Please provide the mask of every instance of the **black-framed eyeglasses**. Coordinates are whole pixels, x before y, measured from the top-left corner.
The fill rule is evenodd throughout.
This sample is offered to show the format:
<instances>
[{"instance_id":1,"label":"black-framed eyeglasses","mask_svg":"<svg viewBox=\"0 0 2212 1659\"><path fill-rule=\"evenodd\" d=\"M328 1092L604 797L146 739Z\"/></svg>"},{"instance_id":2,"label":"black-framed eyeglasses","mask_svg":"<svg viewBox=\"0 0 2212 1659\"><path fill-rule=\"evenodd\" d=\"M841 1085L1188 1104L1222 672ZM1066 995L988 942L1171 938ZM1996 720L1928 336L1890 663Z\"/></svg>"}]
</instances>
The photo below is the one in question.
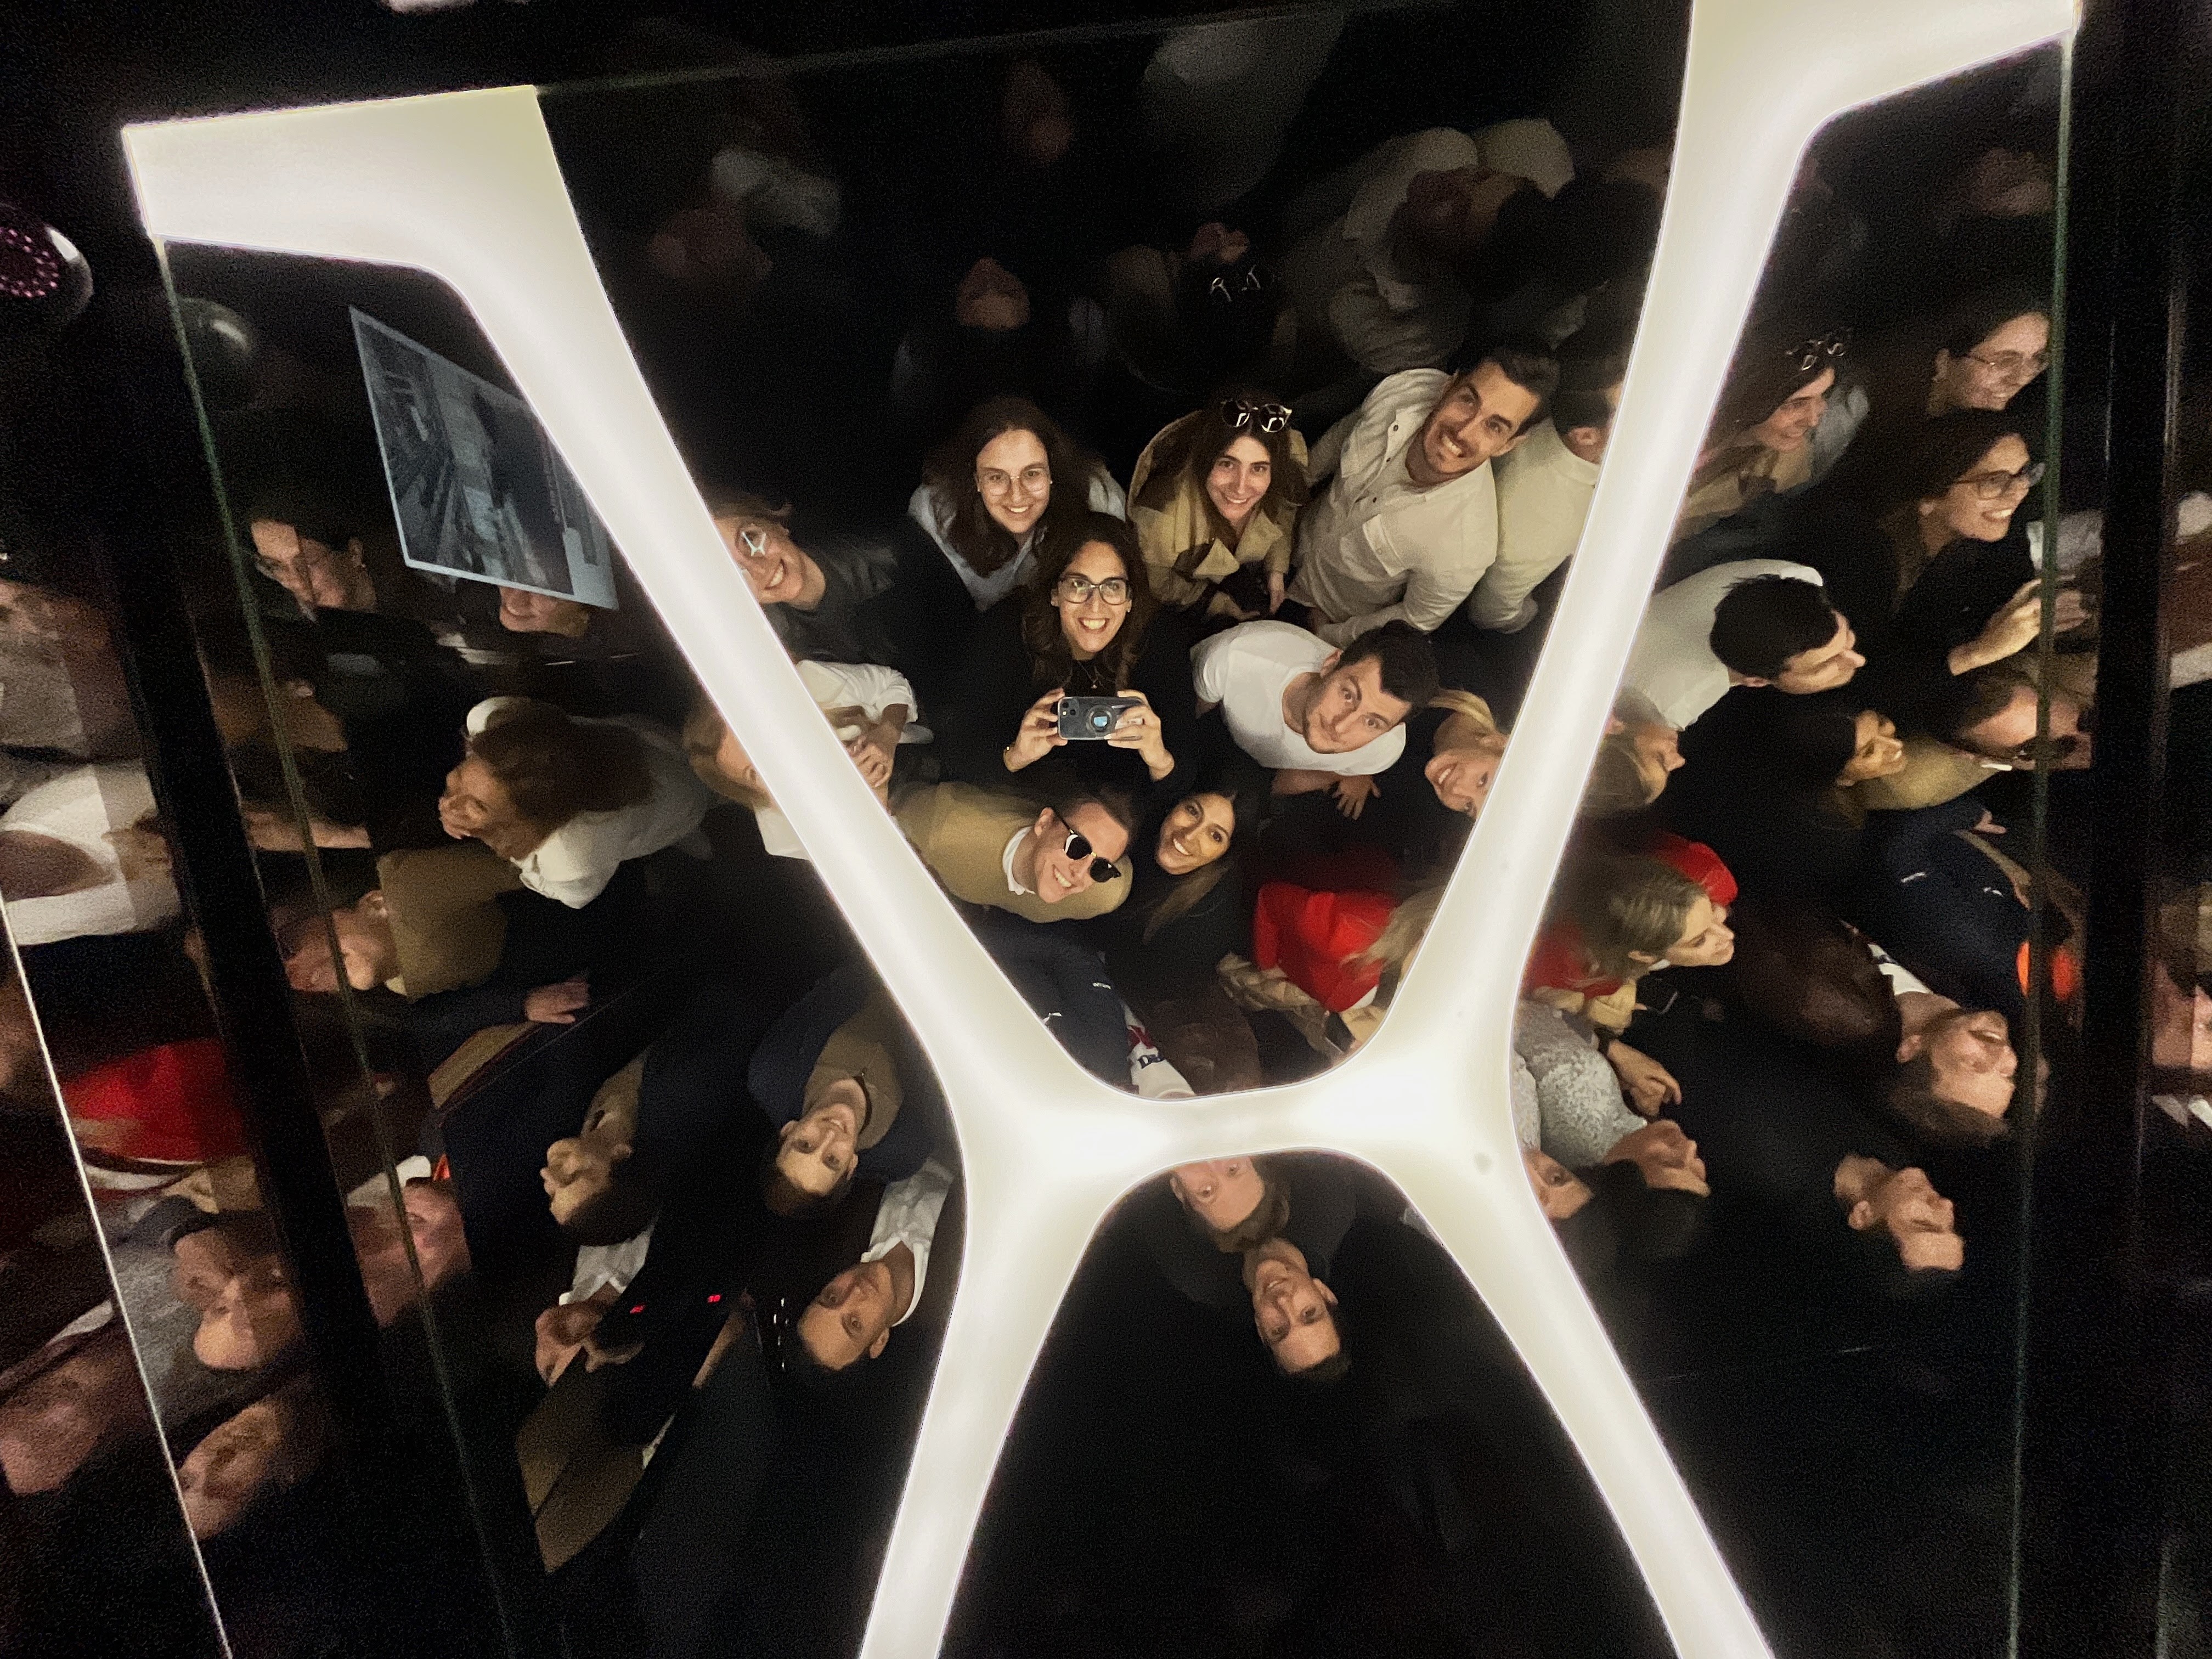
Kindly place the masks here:
<instances>
[{"instance_id":1,"label":"black-framed eyeglasses","mask_svg":"<svg viewBox=\"0 0 2212 1659\"><path fill-rule=\"evenodd\" d=\"M1069 830L1064 845L1065 855L1072 860L1089 860L1089 872L1093 882L1103 882L1117 878L1121 872L1114 861L1100 857L1094 857L1091 845L1080 832Z\"/></svg>"},{"instance_id":2,"label":"black-framed eyeglasses","mask_svg":"<svg viewBox=\"0 0 2212 1659\"><path fill-rule=\"evenodd\" d=\"M1123 577L1109 578L1095 582L1078 574L1066 574L1060 579L1054 588L1055 597L1064 603L1079 606L1086 603L1095 592L1110 607L1118 608L1131 603L1132 592L1129 580Z\"/></svg>"},{"instance_id":3,"label":"black-framed eyeglasses","mask_svg":"<svg viewBox=\"0 0 2212 1659\"><path fill-rule=\"evenodd\" d=\"M1271 435L1279 432L1288 424L1294 412L1291 406L1279 402L1255 403L1242 398L1224 399L1218 409L1222 420L1232 431L1240 430L1249 424L1256 424L1259 432Z\"/></svg>"},{"instance_id":4,"label":"black-framed eyeglasses","mask_svg":"<svg viewBox=\"0 0 2212 1659\"><path fill-rule=\"evenodd\" d=\"M2031 490L2045 475L2045 463L2036 462L2016 471L1994 471L1972 475L1957 481L1971 488L1977 498L1986 500L1999 499L2017 485Z\"/></svg>"},{"instance_id":5,"label":"black-framed eyeglasses","mask_svg":"<svg viewBox=\"0 0 2212 1659\"><path fill-rule=\"evenodd\" d=\"M1785 349L1784 356L1791 361L1798 372L1810 374L1825 363L1832 364L1844 355L1849 342L1849 331L1838 330L1830 334L1801 342Z\"/></svg>"}]
</instances>

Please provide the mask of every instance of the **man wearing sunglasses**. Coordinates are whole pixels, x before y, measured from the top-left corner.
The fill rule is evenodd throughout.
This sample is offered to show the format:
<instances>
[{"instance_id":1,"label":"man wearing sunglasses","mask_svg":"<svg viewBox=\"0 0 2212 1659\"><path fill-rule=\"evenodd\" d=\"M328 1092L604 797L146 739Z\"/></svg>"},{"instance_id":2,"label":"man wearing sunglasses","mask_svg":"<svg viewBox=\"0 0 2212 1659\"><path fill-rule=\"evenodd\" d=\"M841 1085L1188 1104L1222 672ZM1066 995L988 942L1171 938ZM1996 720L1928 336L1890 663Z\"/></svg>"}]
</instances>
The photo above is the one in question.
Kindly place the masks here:
<instances>
[{"instance_id":1,"label":"man wearing sunglasses","mask_svg":"<svg viewBox=\"0 0 2212 1659\"><path fill-rule=\"evenodd\" d=\"M1289 596L1313 611L1312 631L1339 647L1393 620L1432 633L1461 606L1498 556L1498 503L1491 462L1515 447L1543 415L1559 374L1556 361L1539 351L1500 346L1462 374L1419 368L1389 376L1313 447L1311 476L1330 482L1306 508L1298 526L1298 570Z\"/></svg>"},{"instance_id":2,"label":"man wearing sunglasses","mask_svg":"<svg viewBox=\"0 0 2212 1659\"><path fill-rule=\"evenodd\" d=\"M915 793L897 812L898 823L924 862L956 898L1042 923L1093 917L1118 908L1130 892L1131 869L1127 855L1133 825L1133 808L1115 796L1072 793L1046 805L959 784L944 784Z\"/></svg>"}]
</instances>

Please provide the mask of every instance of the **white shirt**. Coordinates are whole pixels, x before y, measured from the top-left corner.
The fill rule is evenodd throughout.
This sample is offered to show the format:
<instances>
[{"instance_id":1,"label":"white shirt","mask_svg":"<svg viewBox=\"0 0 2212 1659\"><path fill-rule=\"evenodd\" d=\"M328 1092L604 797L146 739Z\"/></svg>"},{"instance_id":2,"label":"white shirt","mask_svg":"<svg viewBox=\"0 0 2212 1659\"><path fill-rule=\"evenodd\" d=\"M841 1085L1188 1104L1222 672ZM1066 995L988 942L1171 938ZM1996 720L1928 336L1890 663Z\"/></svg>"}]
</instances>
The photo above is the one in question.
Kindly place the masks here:
<instances>
[{"instance_id":1,"label":"white shirt","mask_svg":"<svg viewBox=\"0 0 2212 1659\"><path fill-rule=\"evenodd\" d=\"M915 1273L913 1291L906 1310L894 1323L903 1323L921 1303L931 1248L941 1213L955 1176L937 1158L932 1156L915 1175L889 1184L882 1195L870 1245L860 1259L864 1262L881 1260L899 1244L904 1243L912 1254Z\"/></svg>"},{"instance_id":2,"label":"white shirt","mask_svg":"<svg viewBox=\"0 0 2212 1659\"><path fill-rule=\"evenodd\" d=\"M954 507L937 495L927 483L918 487L909 500L908 516L921 527L951 565L980 611L988 611L1014 591L1031 568L1036 526L1022 538L1017 556L989 575L977 573L954 548L948 537ZM1089 507L1117 518L1127 518L1126 493L1100 468L1093 471L1088 492Z\"/></svg>"},{"instance_id":3,"label":"white shirt","mask_svg":"<svg viewBox=\"0 0 2212 1659\"><path fill-rule=\"evenodd\" d=\"M1024 885L1016 873L1015 864L1019 847L1032 834L1033 825L1025 824L1008 841L1002 854L1002 867L1010 893L1017 896L1028 895L1033 890Z\"/></svg>"},{"instance_id":4,"label":"white shirt","mask_svg":"<svg viewBox=\"0 0 2212 1659\"><path fill-rule=\"evenodd\" d=\"M1461 477L1427 489L1416 485L1407 470L1406 457L1451 377L1440 370L1416 369L1393 375L1376 386L1358 410L1327 433L1313 450L1313 475L1335 472L1326 492L1305 508L1297 528L1298 571L1289 594L1328 619L1316 632L1327 641L1340 646L1392 620L1402 619L1424 631L1434 631L1465 600L1498 555L1498 514L1492 468L1488 462Z\"/></svg>"},{"instance_id":5,"label":"white shirt","mask_svg":"<svg viewBox=\"0 0 2212 1659\"><path fill-rule=\"evenodd\" d=\"M1239 748L1271 769L1314 770L1346 776L1377 775L1388 769L1402 755L1406 736L1401 724L1352 752L1325 755L1315 750L1285 723L1281 700L1291 680L1304 673L1319 672L1333 648L1316 635L1286 623L1262 620L1242 624L1211 636L1192 650L1194 689L1200 702L1217 705Z\"/></svg>"},{"instance_id":6,"label":"white shirt","mask_svg":"<svg viewBox=\"0 0 2212 1659\"><path fill-rule=\"evenodd\" d=\"M560 828L523 860L514 861L524 886L573 908L582 908L602 892L622 862L647 855L693 836L715 796L696 777L678 738L649 721L632 715L577 721L581 726L623 726L640 738L642 758L652 781L652 793L644 803L611 811L580 813ZM483 732L493 713L509 700L492 697L473 707L466 719L471 735Z\"/></svg>"},{"instance_id":7,"label":"white shirt","mask_svg":"<svg viewBox=\"0 0 2212 1659\"><path fill-rule=\"evenodd\" d=\"M1476 626L1503 632L1518 631L1534 618L1531 592L1576 550L1585 526L1600 471L1599 465L1574 453L1549 418L1539 422L1518 446L1493 462L1498 529L1496 559L1476 585L1466 610Z\"/></svg>"},{"instance_id":8,"label":"white shirt","mask_svg":"<svg viewBox=\"0 0 2212 1659\"><path fill-rule=\"evenodd\" d=\"M1819 573L1806 566L1783 560L1764 559L1728 562L1699 573L1657 593L1649 604L1624 673L1622 686L1647 696L1667 723L1680 729L1691 725L1727 694L1732 684L1728 669L1712 652L1710 642L1715 612L1723 598L1737 583L1756 576L1779 574L1820 585Z\"/></svg>"},{"instance_id":9,"label":"white shirt","mask_svg":"<svg viewBox=\"0 0 2212 1659\"><path fill-rule=\"evenodd\" d=\"M100 884L75 892L12 901L5 906L7 926L19 948L77 937L126 933L158 928L179 915L181 902L172 876L165 870L142 867L127 873L111 835L131 829L155 812L156 805L144 768L136 761L76 767L27 791L0 817L0 830L42 835L64 842L90 859L100 875Z\"/></svg>"},{"instance_id":10,"label":"white shirt","mask_svg":"<svg viewBox=\"0 0 2212 1659\"><path fill-rule=\"evenodd\" d=\"M878 665L800 661L793 664L811 699L825 712L858 708L869 724L880 720L889 707L903 706L908 710L909 720L898 739L901 744L932 741L933 733L919 723L920 714L909 681L894 670ZM771 805L757 811L756 817L765 850L772 855L803 860L807 858L802 842L781 810ZM834 727L841 742L848 742L860 734L861 726L849 722Z\"/></svg>"}]
</instances>

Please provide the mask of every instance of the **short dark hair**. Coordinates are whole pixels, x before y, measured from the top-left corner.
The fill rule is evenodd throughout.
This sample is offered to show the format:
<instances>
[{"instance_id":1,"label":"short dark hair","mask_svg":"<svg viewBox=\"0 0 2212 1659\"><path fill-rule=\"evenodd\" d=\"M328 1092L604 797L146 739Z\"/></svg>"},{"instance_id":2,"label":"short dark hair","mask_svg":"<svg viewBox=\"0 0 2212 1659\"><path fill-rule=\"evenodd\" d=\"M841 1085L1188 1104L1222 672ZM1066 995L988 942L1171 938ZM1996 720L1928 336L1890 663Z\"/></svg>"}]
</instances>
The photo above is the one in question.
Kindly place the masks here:
<instances>
[{"instance_id":1,"label":"short dark hair","mask_svg":"<svg viewBox=\"0 0 2212 1659\"><path fill-rule=\"evenodd\" d=\"M812 1304L811 1297L793 1307L783 1310L776 1334L775 1360L784 1379L797 1391L812 1396L842 1397L859 1394L868 1357L864 1352L843 1368L828 1367L807 1346L799 1332L799 1321Z\"/></svg>"},{"instance_id":2,"label":"short dark hair","mask_svg":"<svg viewBox=\"0 0 2212 1659\"><path fill-rule=\"evenodd\" d=\"M1925 723L1932 734L1947 740L1956 740L1964 732L2008 708L2021 688L2034 692L2035 685L2014 662L2008 660L1991 664L1952 679L1941 696L1925 712Z\"/></svg>"},{"instance_id":3,"label":"short dark hair","mask_svg":"<svg viewBox=\"0 0 2212 1659\"><path fill-rule=\"evenodd\" d=\"M1278 1370L1287 1380L1302 1387L1322 1388L1334 1384L1349 1374L1352 1365L1349 1352L1343 1345L1343 1333L1339 1326L1339 1350L1316 1364L1297 1371L1284 1370L1278 1360Z\"/></svg>"},{"instance_id":4,"label":"short dark hair","mask_svg":"<svg viewBox=\"0 0 2212 1659\"><path fill-rule=\"evenodd\" d=\"M1838 617L1822 585L1782 574L1763 574L1738 581L1723 595L1716 609L1708 643L1714 655L1733 672L1750 678L1771 680L1783 673L1791 658L1828 643L1836 635Z\"/></svg>"},{"instance_id":5,"label":"short dark hair","mask_svg":"<svg viewBox=\"0 0 2212 1659\"><path fill-rule=\"evenodd\" d=\"M2010 1133L2007 1121L1936 1094L1932 1056L1924 1050L1899 1065L1883 1095L1887 1109L1917 1139L1928 1146L1951 1149L1987 1146Z\"/></svg>"},{"instance_id":6,"label":"short dark hair","mask_svg":"<svg viewBox=\"0 0 2212 1659\"><path fill-rule=\"evenodd\" d=\"M1440 690L1440 678L1430 637L1403 620L1395 620L1357 637L1341 651L1336 670L1349 669L1371 659L1379 663L1381 688L1385 694L1407 703L1410 711L1425 708Z\"/></svg>"},{"instance_id":7,"label":"short dark hair","mask_svg":"<svg viewBox=\"0 0 2212 1659\"><path fill-rule=\"evenodd\" d=\"M1557 386L1549 407L1553 426L1562 434L1577 428L1610 428L1616 410L1607 394L1624 380L1633 340L1633 326L1617 320L1589 325L1559 347Z\"/></svg>"},{"instance_id":8,"label":"short dark hair","mask_svg":"<svg viewBox=\"0 0 2212 1659\"><path fill-rule=\"evenodd\" d=\"M1185 1210L1192 1223L1222 1254L1241 1255L1281 1235L1290 1216L1289 1199L1268 1163L1264 1160L1253 1160L1262 1179L1262 1194L1249 1216L1228 1230L1216 1230L1194 1211Z\"/></svg>"},{"instance_id":9,"label":"short dark hair","mask_svg":"<svg viewBox=\"0 0 2212 1659\"><path fill-rule=\"evenodd\" d=\"M1536 398L1534 409L1516 430L1522 433L1533 428L1547 412L1551 399L1559 385L1561 370L1559 360L1540 347L1520 343L1500 343L1486 349L1468 373L1477 372L1485 362L1495 364L1506 379Z\"/></svg>"},{"instance_id":10,"label":"short dark hair","mask_svg":"<svg viewBox=\"0 0 2212 1659\"><path fill-rule=\"evenodd\" d=\"M550 835L583 812L613 811L644 803L653 793L653 781L645 759L643 744L635 732L619 724L578 721L554 703L520 697L492 714L484 730L468 738L467 751L486 765L508 793L522 818Z\"/></svg>"},{"instance_id":11,"label":"short dark hair","mask_svg":"<svg viewBox=\"0 0 2212 1659\"><path fill-rule=\"evenodd\" d=\"M1692 1193L1674 1188L1653 1188L1647 1184L1639 1166L1631 1160L1581 1171L1581 1178L1590 1186L1595 1203L1610 1212L1618 1254L1638 1263L1675 1261L1689 1255L1703 1234L1708 1201Z\"/></svg>"},{"instance_id":12,"label":"short dark hair","mask_svg":"<svg viewBox=\"0 0 2212 1659\"><path fill-rule=\"evenodd\" d=\"M632 1160L623 1160L611 1166L607 1187L579 1206L560 1226L565 1237L580 1245L612 1245L634 1237L653 1222L659 1208L659 1199L647 1182L627 1174Z\"/></svg>"},{"instance_id":13,"label":"short dark hair","mask_svg":"<svg viewBox=\"0 0 2212 1659\"><path fill-rule=\"evenodd\" d=\"M1049 776L1039 781L1033 797L1038 805L1049 808L1066 823L1070 814L1091 805L1099 807L1122 827L1133 848L1139 825L1139 814L1133 798L1126 791L1109 786L1091 787L1075 781L1058 781Z\"/></svg>"}]
</instances>

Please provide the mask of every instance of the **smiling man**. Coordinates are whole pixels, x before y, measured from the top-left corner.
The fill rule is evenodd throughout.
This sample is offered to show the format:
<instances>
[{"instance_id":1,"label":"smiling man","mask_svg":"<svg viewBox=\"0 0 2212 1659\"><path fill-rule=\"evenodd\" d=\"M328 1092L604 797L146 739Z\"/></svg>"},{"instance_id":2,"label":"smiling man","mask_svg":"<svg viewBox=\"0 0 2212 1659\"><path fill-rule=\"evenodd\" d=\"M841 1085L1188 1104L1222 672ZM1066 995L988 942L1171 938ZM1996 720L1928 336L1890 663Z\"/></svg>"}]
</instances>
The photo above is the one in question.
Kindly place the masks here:
<instances>
[{"instance_id":1,"label":"smiling man","mask_svg":"<svg viewBox=\"0 0 2212 1659\"><path fill-rule=\"evenodd\" d=\"M1263 1342L1284 1374L1316 1380L1341 1373L1343 1346L1335 1316L1337 1300L1330 1288L1313 1273L1304 1253L1286 1238L1269 1239L1244 1256L1243 1277L1250 1293L1255 1324Z\"/></svg>"},{"instance_id":2,"label":"smiling man","mask_svg":"<svg viewBox=\"0 0 2212 1659\"><path fill-rule=\"evenodd\" d=\"M1274 773L1273 793L1285 795L1333 787L1348 811L1372 793L1374 776L1394 766L1405 750L1404 722L1437 694L1439 676L1427 637L1400 621L1374 630L1335 652L1315 635L1286 623L1261 620L1217 633L1193 650L1194 684L1201 717L1218 708L1237 747Z\"/></svg>"},{"instance_id":3,"label":"smiling man","mask_svg":"<svg viewBox=\"0 0 2212 1659\"><path fill-rule=\"evenodd\" d=\"M1498 506L1491 462L1513 448L1544 412L1559 374L1553 358L1539 352L1501 346L1462 375L1421 368L1389 376L1313 447L1311 471L1316 481L1334 475L1303 514L1298 529L1298 571L1289 596L1313 611L1315 632L1336 647L1396 619L1433 632L1463 603L1498 556Z\"/></svg>"},{"instance_id":4,"label":"smiling man","mask_svg":"<svg viewBox=\"0 0 2212 1659\"><path fill-rule=\"evenodd\" d=\"M959 784L942 784L915 793L896 814L901 828L930 870L955 897L1038 922L1086 919L1118 908L1128 895L1132 877L1127 855L1134 821L1128 802L1111 793L1071 793L1043 805Z\"/></svg>"},{"instance_id":5,"label":"smiling man","mask_svg":"<svg viewBox=\"0 0 2212 1659\"><path fill-rule=\"evenodd\" d=\"M884 1188L869 1245L859 1261L834 1276L801 1311L784 1346L783 1361L787 1372L803 1380L811 1373L842 1371L860 1360L878 1358L888 1345L891 1328L911 1316L922 1294L938 1225L956 1176L939 1158L932 1158L914 1175Z\"/></svg>"}]
</instances>

